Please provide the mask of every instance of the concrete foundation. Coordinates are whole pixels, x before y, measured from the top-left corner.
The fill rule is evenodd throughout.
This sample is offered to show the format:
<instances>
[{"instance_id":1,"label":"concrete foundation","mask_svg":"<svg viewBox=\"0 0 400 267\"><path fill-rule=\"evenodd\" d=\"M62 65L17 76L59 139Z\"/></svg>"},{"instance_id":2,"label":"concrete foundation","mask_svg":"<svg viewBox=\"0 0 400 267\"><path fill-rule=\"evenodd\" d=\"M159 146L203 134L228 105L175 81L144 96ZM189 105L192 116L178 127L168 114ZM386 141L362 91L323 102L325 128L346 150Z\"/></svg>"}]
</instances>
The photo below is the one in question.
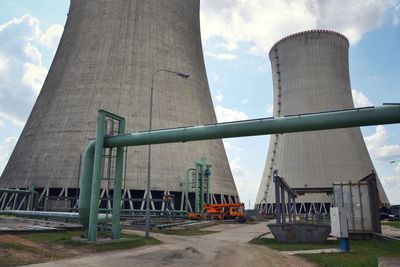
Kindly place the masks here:
<instances>
[{"instance_id":1,"label":"concrete foundation","mask_svg":"<svg viewBox=\"0 0 400 267\"><path fill-rule=\"evenodd\" d=\"M289 224L269 224L267 225L270 229L273 235L277 241L287 243L324 243L327 239L330 232L330 225L326 224L319 224L297 223L293 223Z\"/></svg>"}]
</instances>

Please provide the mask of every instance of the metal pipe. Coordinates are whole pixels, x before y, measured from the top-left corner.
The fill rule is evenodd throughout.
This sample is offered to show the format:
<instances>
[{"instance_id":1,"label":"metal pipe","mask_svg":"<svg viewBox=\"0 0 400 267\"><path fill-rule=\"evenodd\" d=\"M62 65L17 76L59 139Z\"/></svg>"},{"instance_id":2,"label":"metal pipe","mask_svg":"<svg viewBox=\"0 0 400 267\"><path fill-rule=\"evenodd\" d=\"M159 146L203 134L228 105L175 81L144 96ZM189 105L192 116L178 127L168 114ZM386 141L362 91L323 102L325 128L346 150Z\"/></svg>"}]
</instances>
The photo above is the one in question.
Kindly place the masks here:
<instances>
[{"instance_id":1,"label":"metal pipe","mask_svg":"<svg viewBox=\"0 0 400 267\"><path fill-rule=\"evenodd\" d=\"M206 178L207 176L207 180L206 197L206 203L209 204L210 204L210 181L211 173L210 168L212 167L210 163L208 161L206 168L207 166L206 170L207 174Z\"/></svg>"},{"instance_id":2,"label":"metal pipe","mask_svg":"<svg viewBox=\"0 0 400 267\"><path fill-rule=\"evenodd\" d=\"M201 163L200 165L197 161L196 164L196 172L195 189L195 211L196 213L200 212L200 211L199 204L200 206L199 199L199 175L200 169Z\"/></svg>"},{"instance_id":3,"label":"metal pipe","mask_svg":"<svg viewBox=\"0 0 400 267\"><path fill-rule=\"evenodd\" d=\"M276 134L342 128L365 126L383 124L387 124L400 123L400 105L384 105L384 106L335 111L320 113L295 115L283 117L258 119L206 125L194 126L148 131L138 132L122 135L106 137L103 143L105 147L135 146L140 145L169 143L226 138L249 136Z\"/></svg>"},{"instance_id":4,"label":"metal pipe","mask_svg":"<svg viewBox=\"0 0 400 267\"><path fill-rule=\"evenodd\" d=\"M118 147L142 145L182 142L248 136L298 132L352 127L367 126L371 125L400 123L400 105L385 105L378 107L373 107L334 111L321 113L296 115L284 117L259 119L207 125L195 126L140 132L114 136L104 138L104 134L102 136L98 133L98 142L101 143L99 139L104 139L104 147ZM82 185L91 183L89 174L93 173L93 164L88 160L83 162ZM98 210L98 192L94 195L92 191L92 207L95 207L93 213ZM91 158L92 152L93 141L86 147L84 158ZM87 196L80 200L80 205L87 206ZM97 165L95 169L100 169ZM82 211L82 216L86 213Z\"/></svg>"},{"instance_id":5,"label":"metal pipe","mask_svg":"<svg viewBox=\"0 0 400 267\"><path fill-rule=\"evenodd\" d=\"M90 203L89 219L88 236L88 241L92 242L96 241L97 233L98 215L99 205L100 189L101 179L102 173L101 173L103 158L104 133L105 125L105 113L100 111L98 117L96 135L94 156L93 163L93 173Z\"/></svg>"},{"instance_id":6,"label":"metal pipe","mask_svg":"<svg viewBox=\"0 0 400 267\"><path fill-rule=\"evenodd\" d=\"M50 218L71 219L76 219L76 220L80 219L80 215L79 213L67 212L58 212L36 211L31 211L11 210L2 210L1 212L0 210L0 215L12 215L26 217L35 217ZM98 217L98 222L101 223L106 223L107 221L107 214L99 214ZM108 222L111 218L110 215L109 217L108 215Z\"/></svg>"},{"instance_id":7,"label":"metal pipe","mask_svg":"<svg viewBox=\"0 0 400 267\"><path fill-rule=\"evenodd\" d=\"M113 200L112 225L112 239L120 239L120 226L121 204L121 197L122 183L124 156L124 147L118 147L117 149L115 173L114 196ZM125 120L123 119L119 121L118 133L120 134L125 132Z\"/></svg>"},{"instance_id":8,"label":"metal pipe","mask_svg":"<svg viewBox=\"0 0 400 267\"><path fill-rule=\"evenodd\" d=\"M274 179L275 185L275 207L276 221L279 225L281 222L281 201L280 192L281 194L280 188L281 184L280 181L277 181L277 183ZM275 177L274 178L275 180Z\"/></svg>"},{"instance_id":9,"label":"metal pipe","mask_svg":"<svg viewBox=\"0 0 400 267\"><path fill-rule=\"evenodd\" d=\"M188 211L189 201L189 178L190 172L195 171L197 170L194 168L189 168L189 170L188 168L186 172L185 187L185 211Z\"/></svg>"},{"instance_id":10,"label":"metal pipe","mask_svg":"<svg viewBox=\"0 0 400 267\"><path fill-rule=\"evenodd\" d=\"M88 229L89 223L90 202L91 196L91 192L93 172L93 165L95 146L95 140L92 140L86 147L83 156L82 164L83 168L80 179L79 209L78 210L79 214L79 218L81 223L85 229Z\"/></svg>"},{"instance_id":11,"label":"metal pipe","mask_svg":"<svg viewBox=\"0 0 400 267\"><path fill-rule=\"evenodd\" d=\"M204 205L204 199L205 191L204 193L205 177L205 160L204 158L201 160L202 162L200 169L201 170L200 173L200 209L202 212Z\"/></svg>"}]
</instances>

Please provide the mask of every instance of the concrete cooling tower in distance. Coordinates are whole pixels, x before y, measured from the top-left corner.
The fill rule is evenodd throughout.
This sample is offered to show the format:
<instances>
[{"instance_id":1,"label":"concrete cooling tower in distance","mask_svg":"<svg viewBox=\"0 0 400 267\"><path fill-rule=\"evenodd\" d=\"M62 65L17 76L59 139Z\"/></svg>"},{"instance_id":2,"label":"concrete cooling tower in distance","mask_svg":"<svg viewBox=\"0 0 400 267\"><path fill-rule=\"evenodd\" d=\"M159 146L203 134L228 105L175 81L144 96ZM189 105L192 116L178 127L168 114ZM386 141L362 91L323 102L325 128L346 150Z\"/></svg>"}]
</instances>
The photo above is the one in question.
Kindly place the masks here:
<instances>
[{"instance_id":1,"label":"concrete cooling tower in distance","mask_svg":"<svg viewBox=\"0 0 400 267\"><path fill-rule=\"evenodd\" d=\"M348 56L349 43L346 37L336 32L320 30L313 30L299 33L286 37L275 44L270 51L269 56L271 62L273 77L274 103L274 117L281 117L289 115L354 108L349 77ZM327 187L332 186L332 182L348 181L357 182L370 173L374 167L371 160L359 128L344 129L328 130L298 133L293 133L271 136L266 164L256 201L256 206L265 212L272 213L275 200L274 184L272 179L274 170L278 170L278 175L284 178L292 188L315 187ZM308 194L297 199L297 210L301 212L328 211L332 199L325 194ZM381 200L388 204L387 198L379 181L378 182Z\"/></svg>"},{"instance_id":2,"label":"concrete cooling tower in distance","mask_svg":"<svg viewBox=\"0 0 400 267\"><path fill-rule=\"evenodd\" d=\"M150 87L153 72L162 69L187 73L191 76L187 80L167 71L160 71L154 77L153 118L152 129L215 123L216 118L210 94L204 63L200 33L199 10L200 0L72 0L62 38L43 87L22 133L0 180L0 188L34 188L40 193L40 209L68 209L75 206L78 194L81 154L91 138L95 137L97 113L100 108L126 118L126 132L144 131L149 128ZM194 166L195 161L205 157L212 163L212 173L210 187L212 202L238 202L238 196L224 148L221 140L213 140L175 144L153 145L152 150L152 181L151 185L152 209L164 209L163 194L174 194L175 210L183 209L182 197L186 170ZM124 184L125 209L143 209L147 175L147 146L128 147ZM103 181L101 195L105 200L111 196L107 181ZM1 204L9 201L10 195Z\"/></svg>"}]
</instances>

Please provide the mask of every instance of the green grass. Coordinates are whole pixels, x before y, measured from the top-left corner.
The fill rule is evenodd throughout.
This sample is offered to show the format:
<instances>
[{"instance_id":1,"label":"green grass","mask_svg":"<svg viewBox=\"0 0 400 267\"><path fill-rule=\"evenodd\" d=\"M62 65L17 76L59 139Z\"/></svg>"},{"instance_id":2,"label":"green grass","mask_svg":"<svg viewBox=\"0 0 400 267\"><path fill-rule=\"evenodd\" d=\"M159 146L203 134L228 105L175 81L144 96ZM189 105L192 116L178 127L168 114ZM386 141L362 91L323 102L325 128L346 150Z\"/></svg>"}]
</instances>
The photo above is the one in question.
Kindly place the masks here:
<instances>
[{"instance_id":1,"label":"green grass","mask_svg":"<svg viewBox=\"0 0 400 267\"><path fill-rule=\"evenodd\" d=\"M81 230L79 231L68 231L52 232L50 233L46 232L36 233L22 234L18 234L19 236L23 238L34 242L43 243L61 242L65 241L70 240L74 237L78 237L84 234L82 233L85 233Z\"/></svg>"},{"instance_id":2,"label":"green grass","mask_svg":"<svg viewBox=\"0 0 400 267\"><path fill-rule=\"evenodd\" d=\"M190 229L172 230L153 230L152 232L165 234L172 235L191 236L195 236L206 235L214 233L216 233L219 231L203 230L200 228L193 228L195 229Z\"/></svg>"},{"instance_id":3,"label":"green grass","mask_svg":"<svg viewBox=\"0 0 400 267\"><path fill-rule=\"evenodd\" d=\"M382 226L383 225L387 225L395 228L400 228L400 221L381 221Z\"/></svg>"},{"instance_id":4,"label":"green grass","mask_svg":"<svg viewBox=\"0 0 400 267\"><path fill-rule=\"evenodd\" d=\"M7 249L9 250L10 249L18 251L26 251L34 253L40 253L40 250L33 247L26 246L21 244L17 244L13 243L3 242L4 243L0 243L0 248Z\"/></svg>"},{"instance_id":5,"label":"green grass","mask_svg":"<svg viewBox=\"0 0 400 267\"><path fill-rule=\"evenodd\" d=\"M308 255L304 254L300 256L312 262L324 267L361 267L378 266L378 257L386 256L391 257L400 257L400 241L357 240L350 240L350 253L332 253L310 254ZM272 239L258 239L260 238L249 241L253 244L264 245L277 250L306 250L306 249L339 247L338 241L328 241L328 243L322 244L291 244L279 243Z\"/></svg>"},{"instance_id":6,"label":"green grass","mask_svg":"<svg viewBox=\"0 0 400 267\"><path fill-rule=\"evenodd\" d=\"M25 245L18 243L0 242L0 249L4 249L5 252L0 253L0 266L15 266L19 265L44 262L64 258L68 255L69 250L76 251L81 255L116 250L130 249L146 245L154 245L161 244L162 242L153 238L146 239L144 237L132 234L122 234L120 241L116 242L92 244L72 239L75 237L80 237L83 233L83 231L67 231L63 232L41 233L18 234L18 237L37 243L35 247ZM19 257L20 253L31 255L28 257ZM60 245L63 249L60 250ZM53 249L57 247L59 249Z\"/></svg>"},{"instance_id":7,"label":"green grass","mask_svg":"<svg viewBox=\"0 0 400 267\"><path fill-rule=\"evenodd\" d=\"M335 240L329 240L325 243L320 244L304 243L283 243L279 242L274 239L270 238L256 238L250 241L251 244L261 245L264 245L276 250L285 251L307 250L317 249L334 248L338 248L339 246L339 242Z\"/></svg>"},{"instance_id":8,"label":"green grass","mask_svg":"<svg viewBox=\"0 0 400 267\"><path fill-rule=\"evenodd\" d=\"M331 267L343 267L348 266L361 267L378 266L378 257L386 256L393 257L400 257L400 241L389 241L367 240L354 240L350 242L350 253L306 255L301 255L308 260L316 263L322 266Z\"/></svg>"}]
</instances>

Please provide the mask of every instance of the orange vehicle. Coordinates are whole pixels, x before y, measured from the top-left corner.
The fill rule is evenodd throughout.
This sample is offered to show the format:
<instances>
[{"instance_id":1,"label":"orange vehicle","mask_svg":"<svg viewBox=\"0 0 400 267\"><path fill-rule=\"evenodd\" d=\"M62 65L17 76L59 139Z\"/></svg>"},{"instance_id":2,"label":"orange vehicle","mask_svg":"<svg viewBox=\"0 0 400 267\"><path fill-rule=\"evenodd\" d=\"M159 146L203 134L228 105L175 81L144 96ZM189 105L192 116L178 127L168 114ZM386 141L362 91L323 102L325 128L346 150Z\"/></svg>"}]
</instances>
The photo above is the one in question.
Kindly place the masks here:
<instances>
[{"instance_id":1,"label":"orange vehicle","mask_svg":"<svg viewBox=\"0 0 400 267\"><path fill-rule=\"evenodd\" d=\"M230 219L235 219L241 222L245 222L247 218L244 206L244 203L229 203L225 204L205 204L204 207L203 213L188 213L187 215L189 219L217 219L221 220Z\"/></svg>"}]
</instances>

